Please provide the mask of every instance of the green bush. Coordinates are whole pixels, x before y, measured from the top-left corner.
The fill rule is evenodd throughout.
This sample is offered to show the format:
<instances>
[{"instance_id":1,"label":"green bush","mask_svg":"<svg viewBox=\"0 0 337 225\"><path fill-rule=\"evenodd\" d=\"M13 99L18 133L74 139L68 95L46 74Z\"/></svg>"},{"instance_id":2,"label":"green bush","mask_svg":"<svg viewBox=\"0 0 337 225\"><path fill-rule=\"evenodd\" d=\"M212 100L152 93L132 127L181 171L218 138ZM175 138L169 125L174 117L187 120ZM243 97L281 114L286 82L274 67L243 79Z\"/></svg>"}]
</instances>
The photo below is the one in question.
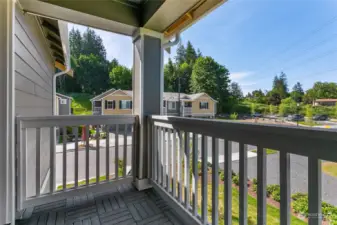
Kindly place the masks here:
<instances>
[{"instance_id":1,"label":"green bush","mask_svg":"<svg viewBox=\"0 0 337 225\"><path fill-rule=\"evenodd\" d=\"M239 115L235 112L231 114L230 115L230 119L232 120L236 120L238 116Z\"/></svg>"},{"instance_id":2,"label":"green bush","mask_svg":"<svg viewBox=\"0 0 337 225\"><path fill-rule=\"evenodd\" d=\"M232 181L235 185L239 185L239 175L236 175L232 177Z\"/></svg>"},{"instance_id":3,"label":"green bush","mask_svg":"<svg viewBox=\"0 0 337 225\"><path fill-rule=\"evenodd\" d=\"M280 186L275 184L273 185L267 185L266 189L267 193L267 196L269 196L273 198L274 200L279 202L280 200Z\"/></svg>"}]
</instances>

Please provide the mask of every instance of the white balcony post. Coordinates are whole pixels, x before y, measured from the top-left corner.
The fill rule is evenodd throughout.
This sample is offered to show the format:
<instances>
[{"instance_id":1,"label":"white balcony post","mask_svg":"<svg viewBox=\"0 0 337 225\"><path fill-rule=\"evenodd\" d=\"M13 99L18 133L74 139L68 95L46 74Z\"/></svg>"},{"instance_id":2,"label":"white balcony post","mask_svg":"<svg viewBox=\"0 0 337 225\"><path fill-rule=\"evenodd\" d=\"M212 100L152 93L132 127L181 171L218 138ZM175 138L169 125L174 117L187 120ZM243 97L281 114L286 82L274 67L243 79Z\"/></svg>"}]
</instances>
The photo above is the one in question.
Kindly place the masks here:
<instances>
[{"instance_id":1,"label":"white balcony post","mask_svg":"<svg viewBox=\"0 0 337 225\"><path fill-rule=\"evenodd\" d=\"M133 37L133 87L133 113L139 116L139 131L137 136L136 161L136 182L135 180L136 187L140 190L150 187L147 174L149 174L147 170L148 168L147 164L152 162L147 162L148 157L147 157L150 150L150 137L148 137L146 116L153 115L159 115L162 111L162 99L164 83L163 74L163 51L162 46L163 34L143 28L139 28Z\"/></svg>"},{"instance_id":2,"label":"white balcony post","mask_svg":"<svg viewBox=\"0 0 337 225\"><path fill-rule=\"evenodd\" d=\"M15 141L14 143L15 138L14 134L15 130L15 99L14 92L15 94L14 83L15 76L14 69L14 31L15 5L14 0L2 0L0 3L0 77L0 153L0 213L0 224L15 224L15 169L14 165Z\"/></svg>"}]
</instances>

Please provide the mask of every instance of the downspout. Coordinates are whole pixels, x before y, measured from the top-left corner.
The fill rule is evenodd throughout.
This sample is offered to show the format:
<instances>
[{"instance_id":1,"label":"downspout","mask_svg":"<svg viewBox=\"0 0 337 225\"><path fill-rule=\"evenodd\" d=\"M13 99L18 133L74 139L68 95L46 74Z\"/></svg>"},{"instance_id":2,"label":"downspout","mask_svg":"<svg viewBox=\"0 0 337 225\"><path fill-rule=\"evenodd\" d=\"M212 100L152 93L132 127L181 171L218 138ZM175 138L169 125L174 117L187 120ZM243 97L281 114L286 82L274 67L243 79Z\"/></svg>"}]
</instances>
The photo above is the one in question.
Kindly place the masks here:
<instances>
[{"instance_id":1,"label":"downspout","mask_svg":"<svg viewBox=\"0 0 337 225\"><path fill-rule=\"evenodd\" d=\"M61 76L62 75L67 74L71 70L69 57L66 58L68 58L67 60L68 62L66 64L66 70L64 71L59 72L53 75L52 88L53 104L53 115L56 115L56 83L57 77Z\"/></svg>"},{"instance_id":2,"label":"downspout","mask_svg":"<svg viewBox=\"0 0 337 225\"><path fill-rule=\"evenodd\" d=\"M162 48L163 47L165 49L172 47L176 45L180 42L181 38L180 37L180 33L176 33L175 38L175 40L173 41L168 41L167 43L163 44Z\"/></svg>"}]
</instances>

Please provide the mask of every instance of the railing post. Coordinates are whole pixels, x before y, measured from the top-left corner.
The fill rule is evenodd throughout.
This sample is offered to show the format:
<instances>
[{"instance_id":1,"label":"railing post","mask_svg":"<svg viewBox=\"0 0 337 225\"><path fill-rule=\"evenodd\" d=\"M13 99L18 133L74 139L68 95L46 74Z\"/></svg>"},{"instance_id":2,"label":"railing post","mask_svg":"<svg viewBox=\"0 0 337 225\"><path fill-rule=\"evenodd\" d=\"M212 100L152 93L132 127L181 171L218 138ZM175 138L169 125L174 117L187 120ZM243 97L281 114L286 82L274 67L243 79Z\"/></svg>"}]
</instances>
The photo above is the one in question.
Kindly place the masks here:
<instances>
[{"instance_id":1,"label":"railing post","mask_svg":"<svg viewBox=\"0 0 337 225\"><path fill-rule=\"evenodd\" d=\"M149 179L148 163L150 152L150 145L148 135L149 124L146 120L149 115L160 115L162 110L163 76L163 53L162 44L163 34L143 28L139 28L135 33L133 37L133 50L134 54L133 67L133 113L139 116L139 129L136 153L136 169L135 167L136 176L135 185L138 190L146 189L151 187Z\"/></svg>"}]
</instances>

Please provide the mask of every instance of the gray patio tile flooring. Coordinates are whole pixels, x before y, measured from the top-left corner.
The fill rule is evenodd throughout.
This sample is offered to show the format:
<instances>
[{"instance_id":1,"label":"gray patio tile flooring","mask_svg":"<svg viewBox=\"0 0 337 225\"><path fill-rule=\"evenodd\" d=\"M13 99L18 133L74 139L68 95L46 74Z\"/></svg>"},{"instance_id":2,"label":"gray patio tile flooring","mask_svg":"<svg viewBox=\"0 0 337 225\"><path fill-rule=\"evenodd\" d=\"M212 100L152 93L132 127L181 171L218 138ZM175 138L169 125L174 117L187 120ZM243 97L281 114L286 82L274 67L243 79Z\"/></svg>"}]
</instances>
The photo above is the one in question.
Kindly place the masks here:
<instances>
[{"instance_id":1,"label":"gray patio tile flooring","mask_svg":"<svg viewBox=\"0 0 337 225\"><path fill-rule=\"evenodd\" d=\"M84 196L79 196L30 208L22 211L16 223L20 225L111 225L115 224L120 225L129 225L133 224L138 225L153 225L158 224L163 225L182 224L181 221L163 199L162 199L151 189L143 191L137 191L132 185L124 185L107 192L95 194L89 192Z\"/></svg>"}]
</instances>

